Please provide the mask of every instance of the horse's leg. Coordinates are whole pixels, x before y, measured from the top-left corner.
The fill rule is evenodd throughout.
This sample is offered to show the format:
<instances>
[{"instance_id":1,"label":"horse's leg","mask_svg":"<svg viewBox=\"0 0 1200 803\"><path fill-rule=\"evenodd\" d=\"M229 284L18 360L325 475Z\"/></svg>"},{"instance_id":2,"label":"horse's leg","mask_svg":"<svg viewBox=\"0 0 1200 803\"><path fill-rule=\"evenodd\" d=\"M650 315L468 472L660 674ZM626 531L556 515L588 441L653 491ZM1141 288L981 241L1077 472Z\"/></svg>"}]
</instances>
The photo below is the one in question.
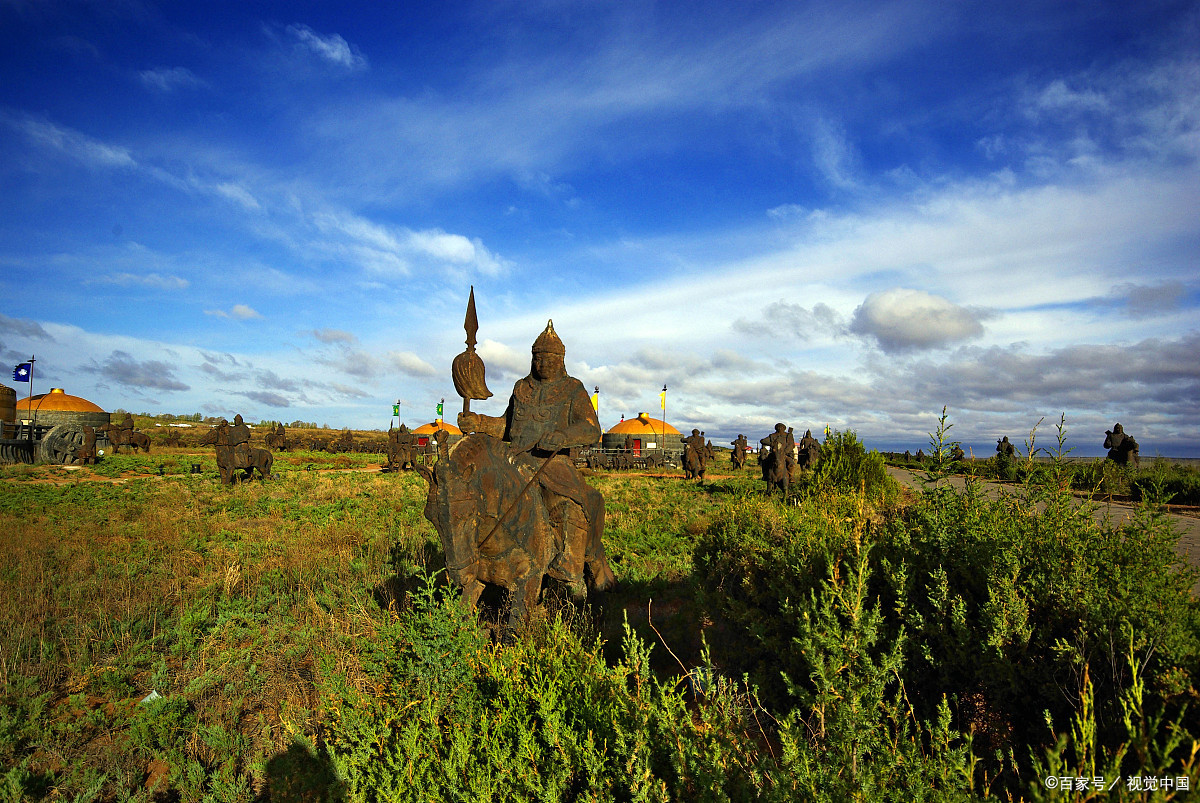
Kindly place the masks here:
<instances>
[{"instance_id":1,"label":"horse's leg","mask_svg":"<svg viewBox=\"0 0 1200 803\"><path fill-rule=\"evenodd\" d=\"M462 597L467 604L473 609L477 607L478 602L485 588L485 584L477 578L473 577L467 581L462 590Z\"/></svg>"},{"instance_id":2,"label":"horse's leg","mask_svg":"<svg viewBox=\"0 0 1200 803\"><path fill-rule=\"evenodd\" d=\"M508 627L512 628L525 621L531 611L537 607L539 600L543 573L534 567L523 578L511 586L511 608L508 621Z\"/></svg>"},{"instance_id":3,"label":"horse's leg","mask_svg":"<svg viewBox=\"0 0 1200 803\"><path fill-rule=\"evenodd\" d=\"M602 540L605 513L603 496L589 486L589 493L585 493L585 502L584 513L588 523L587 544L585 551L585 564L591 572L593 580L593 590L604 591L615 585L617 581L609 565L605 548Z\"/></svg>"}]
</instances>

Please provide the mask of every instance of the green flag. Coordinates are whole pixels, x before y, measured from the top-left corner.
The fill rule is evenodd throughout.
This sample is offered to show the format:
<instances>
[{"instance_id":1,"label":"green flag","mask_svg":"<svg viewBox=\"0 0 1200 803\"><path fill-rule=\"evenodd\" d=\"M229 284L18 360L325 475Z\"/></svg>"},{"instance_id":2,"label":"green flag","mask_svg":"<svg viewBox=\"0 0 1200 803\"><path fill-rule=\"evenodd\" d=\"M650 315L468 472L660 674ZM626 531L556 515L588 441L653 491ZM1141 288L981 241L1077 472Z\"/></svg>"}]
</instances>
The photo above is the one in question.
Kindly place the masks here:
<instances>
[{"instance_id":1,"label":"green flag","mask_svg":"<svg viewBox=\"0 0 1200 803\"><path fill-rule=\"evenodd\" d=\"M436 409L437 411L437 415L440 420L443 415L443 402L439 402Z\"/></svg>"},{"instance_id":2,"label":"green flag","mask_svg":"<svg viewBox=\"0 0 1200 803\"><path fill-rule=\"evenodd\" d=\"M399 411L400 405L395 403L392 407L393 411L392 415L398 417L400 415Z\"/></svg>"}]
</instances>

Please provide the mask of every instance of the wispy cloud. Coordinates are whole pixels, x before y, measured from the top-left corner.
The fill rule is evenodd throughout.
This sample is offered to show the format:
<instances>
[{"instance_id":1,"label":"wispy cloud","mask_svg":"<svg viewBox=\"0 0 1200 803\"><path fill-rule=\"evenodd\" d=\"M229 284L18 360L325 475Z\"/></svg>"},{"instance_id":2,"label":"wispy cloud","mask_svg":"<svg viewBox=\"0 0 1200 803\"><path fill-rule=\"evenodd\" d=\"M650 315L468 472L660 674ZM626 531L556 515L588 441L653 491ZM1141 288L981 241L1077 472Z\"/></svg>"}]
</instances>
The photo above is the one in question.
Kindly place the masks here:
<instances>
[{"instance_id":1,"label":"wispy cloud","mask_svg":"<svg viewBox=\"0 0 1200 803\"><path fill-rule=\"evenodd\" d=\"M121 272L111 274L89 277L84 280L84 284L109 284L127 287L132 286L142 286L166 290L183 290L189 288L190 282L177 276L161 275L157 273L137 274Z\"/></svg>"},{"instance_id":2,"label":"wispy cloud","mask_svg":"<svg viewBox=\"0 0 1200 803\"><path fill-rule=\"evenodd\" d=\"M232 391L236 394L270 407L279 408L288 408L291 404L290 400L282 395L266 391Z\"/></svg>"},{"instance_id":3,"label":"wispy cloud","mask_svg":"<svg viewBox=\"0 0 1200 803\"><path fill-rule=\"evenodd\" d=\"M98 374L123 386L134 388L173 391L187 391L191 387L175 378L174 367L165 362L157 360L137 360L129 353L122 351L112 351L102 364L90 364L81 366L77 369L86 373Z\"/></svg>"},{"instance_id":4,"label":"wispy cloud","mask_svg":"<svg viewBox=\"0 0 1200 803\"><path fill-rule=\"evenodd\" d=\"M307 25L297 23L288 26L285 31L300 47L317 56L323 61L333 66L349 71L366 70L368 65L366 58L356 48L352 48L340 34L319 34Z\"/></svg>"},{"instance_id":5,"label":"wispy cloud","mask_svg":"<svg viewBox=\"0 0 1200 803\"><path fill-rule=\"evenodd\" d=\"M30 141L41 147L58 151L88 166L107 168L133 168L138 165L127 148L104 143L79 132L27 114L0 111L0 120L23 135Z\"/></svg>"},{"instance_id":6,"label":"wispy cloud","mask_svg":"<svg viewBox=\"0 0 1200 803\"><path fill-rule=\"evenodd\" d=\"M248 305L242 304L236 304L228 310L204 310L204 314L220 318L244 321L254 319L260 319L264 317Z\"/></svg>"},{"instance_id":7,"label":"wispy cloud","mask_svg":"<svg viewBox=\"0 0 1200 803\"><path fill-rule=\"evenodd\" d=\"M204 86L204 82L190 70L184 67L158 67L141 71L137 74L140 81L146 88L165 93L174 91L178 89Z\"/></svg>"}]
</instances>

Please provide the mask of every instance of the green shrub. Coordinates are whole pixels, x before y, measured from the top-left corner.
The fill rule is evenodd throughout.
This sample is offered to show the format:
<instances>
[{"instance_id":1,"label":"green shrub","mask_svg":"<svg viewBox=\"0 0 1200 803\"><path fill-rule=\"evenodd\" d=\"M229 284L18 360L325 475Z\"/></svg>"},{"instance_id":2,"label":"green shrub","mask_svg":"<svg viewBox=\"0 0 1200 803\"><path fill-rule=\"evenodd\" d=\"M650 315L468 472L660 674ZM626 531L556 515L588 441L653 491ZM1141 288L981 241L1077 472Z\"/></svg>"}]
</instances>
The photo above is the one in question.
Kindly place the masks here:
<instances>
[{"instance_id":1,"label":"green shrub","mask_svg":"<svg viewBox=\"0 0 1200 803\"><path fill-rule=\"evenodd\" d=\"M326 665L321 685L327 719L321 730L323 750L347 800L428 800L433 789L441 800L755 800L774 793L773 761L759 752L749 730L754 699L730 684L712 684L695 698L687 694L682 683L659 682L649 670L649 648L626 626L623 658L612 668L604 663L600 642L586 643L562 615L536 622L501 648L491 646L473 614L452 594L439 594L430 579L413 597L411 609L383 623L361 651L358 679Z\"/></svg>"},{"instance_id":2,"label":"green shrub","mask_svg":"<svg viewBox=\"0 0 1200 803\"><path fill-rule=\"evenodd\" d=\"M807 493L851 493L863 492L871 499L887 495L895 495L896 483L887 475L885 458L877 451L868 452L853 431L833 431L829 433L821 447L820 457L816 467L805 486Z\"/></svg>"}]
</instances>

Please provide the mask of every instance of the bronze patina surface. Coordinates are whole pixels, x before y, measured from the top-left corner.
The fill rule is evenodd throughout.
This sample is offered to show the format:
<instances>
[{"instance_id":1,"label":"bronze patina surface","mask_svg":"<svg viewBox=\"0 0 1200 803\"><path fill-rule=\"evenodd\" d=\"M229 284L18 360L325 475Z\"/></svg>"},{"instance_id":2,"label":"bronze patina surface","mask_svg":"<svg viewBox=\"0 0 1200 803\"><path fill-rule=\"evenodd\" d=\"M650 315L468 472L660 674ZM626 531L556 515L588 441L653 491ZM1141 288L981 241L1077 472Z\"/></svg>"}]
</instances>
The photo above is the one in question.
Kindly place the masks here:
<instances>
[{"instance_id":1,"label":"bronze patina surface","mask_svg":"<svg viewBox=\"0 0 1200 803\"><path fill-rule=\"evenodd\" d=\"M760 465L762 469L763 479L771 490L778 488L786 498L789 492L795 463L793 456L795 445L793 436L784 423L777 423L772 433L760 440L760 444L763 448L760 458Z\"/></svg>"},{"instance_id":2,"label":"bronze patina surface","mask_svg":"<svg viewBox=\"0 0 1200 803\"><path fill-rule=\"evenodd\" d=\"M548 575L567 583L578 599L586 595L588 579L595 590L603 590L616 583L603 546L604 504L601 494L586 483L569 456L571 447L591 447L600 439L600 425L583 384L565 372L565 349L550 321L533 345L530 374L516 383L503 416L487 416L465 410L458 416L459 429L468 434L451 448L439 437L439 458L433 469L416 466L429 485L425 514L437 529L446 552L448 573L474 605L487 582L507 588L512 595L511 621L518 619L537 603L543 576ZM473 382L483 376L472 368L455 384L463 394L465 408L486 389ZM473 303L467 313L468 346L474 339Z\"/></svg>"},{"instance_id":3,"label":"bronze patina surface","mask_svg":"<svg viewBox=\"0 0 1200 803\"><path fill-rule=\"evenodd\" d=\"M797 453L797 466L802 469L811 469L815 468L820 458L821 446L820 442L812 436L811 429L808 428L798 444Z\"/></svg>"},{"instance_id":4,"label":"bronze patina surface","mask_svg":"<svg viewBox=\"0 0 1200 803\"><path fill-rule=\"evenodd\" d=\"M744 434L739 434L737 438L731 442L732 449L731 454L731 460L733 467L739 469L745 466L747 452L749 447L748 442Z\"/></svg>"},{"instance_id":5,"label":"bronze patina surface","mask_svg":"<svg viewBox=\"0 0 1200 803\"><path fill-rule=\"evenodd\" d=\"M265 449L253 447L249 444L250 434L239 413L232 425L226 420L222 418L218 424L201 438L201 445L214 445L219 475L223 484L230 484L239 479L251 479L256 470L262 479L267 480L271 479L271 469L273 465L273 454Z\"/></svg>"},{"instance_id":6,"label":"bronze patina surface","mask_svg":"<svg viewBox=\"0 0 1200 803\"><path fill-rule=\"evenodd\" d=\"M707 446L702 431L693 428L691 435L682 439L683 448L682 461L683 468L687 479L703 480L706 470L710 452Z\"/></svg>"}]
</instances>

